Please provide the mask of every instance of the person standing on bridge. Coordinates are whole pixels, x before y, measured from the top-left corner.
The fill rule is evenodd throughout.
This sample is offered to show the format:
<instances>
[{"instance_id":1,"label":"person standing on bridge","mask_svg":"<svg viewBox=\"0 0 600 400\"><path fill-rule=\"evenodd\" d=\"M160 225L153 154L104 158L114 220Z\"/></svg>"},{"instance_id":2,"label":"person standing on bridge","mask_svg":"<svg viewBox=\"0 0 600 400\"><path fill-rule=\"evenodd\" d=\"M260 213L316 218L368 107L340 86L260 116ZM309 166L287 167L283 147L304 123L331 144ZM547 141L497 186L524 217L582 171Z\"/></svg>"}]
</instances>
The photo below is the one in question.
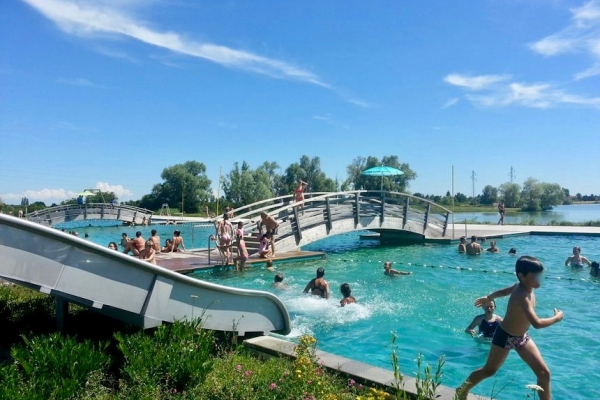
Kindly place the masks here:
<instances>
[{"instance_id":1,"label":"person standing on bridge","mask_svg":"<svg viewBox=\"0 0 600 400\"><path fill-rule=\"evenodd\" d=\"M142 232L138 231L136 233L136 238L128 241L124 250L123 253L127 254L131 251L134 256L139 256L141 251L144 249L146 241L145 240L142 236Z\"/></svg>"},{"instance_id":2,"label":"person standing on bridge","mask_svg":"<svg viewBox=\"0 0 600 400\"><path fill-rule=\"evenodd\" d=\"M294 191L294 196L295 200L298 204L298 208L301 212L302 210L302 215L304 215L303 209L304 199L304 193L306 186L307 188L308 183L303 181L304 180L300 179L298 181L298 186Z\"/></svg>"},{"instance_id":3,"label":"person standing on bridge","mask_svg":"<svg viewBox=\"0 0 600 400\"><path fill-rule=\"evenodd\" d=\"M260 234L262 234L262 226L266 227L266 234L269 235L271 243L271 248L272 256L276 255L275 254L275 236L277 232L279 225L277 221L271 216L270 216L265 212L261 212L260 216L261 220L257 225Z\"/></svg>"}]
</instances>

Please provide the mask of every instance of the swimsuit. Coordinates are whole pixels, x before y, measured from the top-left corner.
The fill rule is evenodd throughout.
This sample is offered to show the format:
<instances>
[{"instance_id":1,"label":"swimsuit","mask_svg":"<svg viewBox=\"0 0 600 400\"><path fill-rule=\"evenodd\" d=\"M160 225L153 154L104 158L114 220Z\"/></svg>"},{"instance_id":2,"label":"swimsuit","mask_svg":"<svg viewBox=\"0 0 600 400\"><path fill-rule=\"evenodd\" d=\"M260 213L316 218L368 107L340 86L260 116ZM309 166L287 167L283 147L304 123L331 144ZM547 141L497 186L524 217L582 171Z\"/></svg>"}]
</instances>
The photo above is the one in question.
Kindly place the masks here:
<instances>
[{"instance_id":1,"label":"swimsuit","mask_svg":"<svg viewBox=\"0 0 600 400\"><path fill-rule=\"evenodd\" d=\"M295 192L295 197L296 201L302 201L303 199L303 194L304 188L302 187L295 189L294 194Z\"/></svg>"},{"instance_id":2,"label":"swimsuit","mask_svg":"<svg viewBox=\"0 0 600 400\"><path fill-rule=\"evenodd\" d=\"M503 330L501 326L498 326L495 332L493 337L492 344L508 350L521 348L526 345L530 338L527 332L520 336L514 336L509 334Z\"/></svg>"},{"instance_id":3,"label":"swimsuit","mask_svg":"<svg viewBox=\"0 0 600 400\"><path fill-rule=\"evenodd\" d=\"M578 268L583 268L583 263L571 262L570 265L571 267Z\"/></svg>"},{"instance_id":4,"label":"swimsuit","mask_svg":"<svg viewBox=\"0 0 600 400\"><path fill-rule=\"evenodd\" d=\"M319 286L315 286L316 284L316 279L320 279L321 278L316 278L312 280L313 286L311 289L311 294L314 295L321 296L319 297L325 298L326 296L326 291L320 287ZM320 294L313 291L317 290L321 292Z\"/></svg>"},{"instance_id":5,"label":"swimsuit","mask_svg":"<svg viewBox=\"0 0 600 400\"><path fill-rule=\"evenodd\" d=\"M492 322L486 321L484 318L479 326L479 333L483 335L485 337L491 338L493 337L496 330L499 325L498 321L496 320Z\"/></svg>"}]
</instances>

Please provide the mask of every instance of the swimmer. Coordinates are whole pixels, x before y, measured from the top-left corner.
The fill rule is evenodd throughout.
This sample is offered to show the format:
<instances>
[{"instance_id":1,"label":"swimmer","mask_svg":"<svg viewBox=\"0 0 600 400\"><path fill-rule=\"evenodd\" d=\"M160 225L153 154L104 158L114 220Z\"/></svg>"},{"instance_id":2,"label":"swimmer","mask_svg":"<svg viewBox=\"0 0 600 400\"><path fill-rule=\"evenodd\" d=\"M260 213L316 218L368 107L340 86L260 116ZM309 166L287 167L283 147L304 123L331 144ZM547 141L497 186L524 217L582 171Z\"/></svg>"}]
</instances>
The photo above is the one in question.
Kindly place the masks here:
<instances>
[{"instance_id":1,"label":"swimmer","mask_svg":"<svg viewBox=\"0 0 600 400\"><path fill-rule=\"evenodd\" d=\"M153 247L155 243L151 240L146 240L144 249L140 251L139 256L139 258L148 262L156 265L156 253Z\"/></svg>"},{"instance_id":2,"label":"swimmer","mask_svg":"<svg viewBox=\"0 0 600 400\"><path fill-rule=\"evenodd\" d=\"M595 261L591 263L590 276L596 278L600 277L600 264L597 262Z\"/></svg>"},{"instance_id":3,"label":"swimmer","mask_svg":"<svg viewBox=\"0 0 600 400\"><path fill-rule=\"evenodd\" d=\"M464 236L463 235L460 239L460 243L458 246L458 252L461 253L465 253L466 251L466 237Z\"/></svg>"},{"instance_id":4,"label":"swimmer","mask_svg":"<svg viewBox=\"0 0 600 400\"><path fill-rule=\"evenodd\" d=\"M274 282L272 286L275 288L281 289L285 289L286 287L285 283L283 283L284 275L280 273L279 273L274 276Z\"/></svg>"},{"instance_id":5,"label":"swimmer","mask_svg":"<svg viewBox=\"0 0 600 400\"><path fill-rule=\"evenodd\" d=\"M273 265L273 261L272 260L268 260L265 267L268 271L273 272L275 272L275 269Z\"/></svg>"},{"instance_id":6,"label":"swimmer","mask_svg":"<svg viewBox=\"0 0 600 400\"><path fill-rule=\"evenodd\" d=\"M490 248L489 248L485 251L489 252L493 252L495 253L500 252L500 250L496 245L496 241L491 241L490 244Z\"/></svg>"},{"instance_id":7,"label":"swimmer","mask_svg":"<svg viewBox=\"0 0 600 400\"><path fill-rule=\"evenodd\" d=\"M413 273L412 272L397 270L391 268L392 264L389 260L384 263L384 274L389 276L402 275L410 275Z\"/></svg>"},{"instance_id":8,"label":"swimmer","mask_svg":"<svg viewBox=\"0 0 600 400\"><path fill-rule=\"evenodd\" d=\"M591 262L587 258L580 255L581 249L578 245L573 248L573 256L568 257L566 261L565 262L565 266L569 266L577 268L581 268L586 264L591 267Z\"/></svg>"},{"instance_id":9,"label":"swimmer","mask_svg":"<svg viewBox=\"0 0 600 400\"><path fill-rule=\"evenodd\" d=\"M313 278L307 285L304 290L304 294L309 292L309 290L312 295L319 296L323 298L329 299L330 295L330 291L328 282L323 279L325 273L324 269L321 267L316 270L316 278Z\"/></svg>"},{"instance_id":10,"label":"swimmer","mask_svg":"<svg viewBox=\"0 0 600 400\"><path fill-rule=\"evenodd\" d=\"M118 247L116 243L117 242L110 242L108 245L108 247L109 249L118 251Z\"/></svg>"},{"instance_id":11,"label":"swimmer","mask_svg":"<svg viewBox=\"0 0 600 400\"><path fill-rule=\"evenodd\" d=\"M516 255L517 253L516 248L511 248L508 252L508 254L512 255Z\"/></svg>"},{"instance_id":12,"label":"swimmer","mask_svg":"<svg viewBox=\"0 0 600 400\"><path fill-rule=\"evenodd\" d=\"M352 296L351 295L351 289L349 284L347 283L343 283L340 288L340 291L344 297L343 298L340 302L340 306L343 307L348 304L356 303L356 299Z\"/></svg>"},{"instance_id":13,"label":"swimmer","mask_svg":"<svg viewBox=\"0 0 600 400\"><path fill-rule=\"evenodd\" d=\"M477 237L478 236L474 235L471 238L471 242L466 245L466 254L473 255L479 255L481 252L481 247L479 243L477 243Z\"/></svg>"},{"instance_id":14,"label":"swimmer","mask_svg":"<svg viewBox=\"0 0 600 400\"><path fill-rule=\"evenodd\" d=\"M479 335L480 335L486 338L492 338L494 334L496 329L503 320L499 315L493 314L496 308L496 304L494 300L491 300L484 308L485 313L480 315L476 316L471 323L464 331L468 333L473 337L477 336L474 327L478 326Z\"/></svg>"}]
</instances>

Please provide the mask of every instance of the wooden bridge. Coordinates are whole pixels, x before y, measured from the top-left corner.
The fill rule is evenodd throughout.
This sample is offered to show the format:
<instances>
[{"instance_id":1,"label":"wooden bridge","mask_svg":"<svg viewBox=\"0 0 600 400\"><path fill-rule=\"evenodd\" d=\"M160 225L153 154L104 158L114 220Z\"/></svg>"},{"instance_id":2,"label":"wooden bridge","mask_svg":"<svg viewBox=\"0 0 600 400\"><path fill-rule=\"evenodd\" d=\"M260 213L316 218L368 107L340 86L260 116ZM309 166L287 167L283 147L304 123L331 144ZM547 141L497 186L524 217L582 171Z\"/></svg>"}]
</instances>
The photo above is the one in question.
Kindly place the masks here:
<instances>
[{"instance_id":1,"label":"wooden bridge","mask_svg":"<svg viewBox=\"0 0 600 400\"><path fill-rule=\"evenodd\" d=\"M49 226L53 226L57 224L74 221L91 220L112 220L138 224L150 223L153 212L149 210L137 207L125 205L114 205L110 203L85 203L81 205L77 204L61 205L26 214L24 217L30 221Z\"/></svg>"},{"instance_id":2,"label":"wooden bridge","mask_svg":"<svg viewBox=\"0 0 600 400\"><path fill-rule=\"evenodd\" d=\"M293 201L293 194L261 201L233 210L233 221L243 220L246 232L253 234L245 240L250 254L256 253L260 234L257 229L257 223L261 221L260 213L265 212L278 221L279 225L275 240L276 253L296 250L305 245L328 237L349 232L367 230L378 232L382 241L395 241L399 240L422 241L426 238L440 238L446 236L449 218L451 211L428 200L404 193L394 192L360 190L356 191L317 193L306 194L301 210L297 202Z\"/></svg>"}]
</instances>

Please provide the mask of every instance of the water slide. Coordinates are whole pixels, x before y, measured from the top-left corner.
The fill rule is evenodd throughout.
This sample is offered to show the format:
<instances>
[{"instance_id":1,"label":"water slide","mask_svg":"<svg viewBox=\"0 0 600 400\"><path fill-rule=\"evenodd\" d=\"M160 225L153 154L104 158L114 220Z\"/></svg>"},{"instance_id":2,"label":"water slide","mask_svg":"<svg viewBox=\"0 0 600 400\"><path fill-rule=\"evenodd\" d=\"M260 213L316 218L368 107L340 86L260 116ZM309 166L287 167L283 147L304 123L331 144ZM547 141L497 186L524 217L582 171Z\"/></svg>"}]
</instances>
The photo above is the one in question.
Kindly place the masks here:
<instances>
[{"instance_id":1,"label":"water slide","mask_svg":"<svg viewBox=\"0 0 600 400\"><path fill-rule=\"evenodd\" d=\"M263 334L273 332L286 335L290 330L289 315L283 303L273 294L260 291L232 288L191 278L51 228L0 213L0 278L34 289L70 303L74 303L143 328L157 327L164 322L201 317L204 329L237 332L240 336L250 333Z\"/></svg>"}]
</instances>

